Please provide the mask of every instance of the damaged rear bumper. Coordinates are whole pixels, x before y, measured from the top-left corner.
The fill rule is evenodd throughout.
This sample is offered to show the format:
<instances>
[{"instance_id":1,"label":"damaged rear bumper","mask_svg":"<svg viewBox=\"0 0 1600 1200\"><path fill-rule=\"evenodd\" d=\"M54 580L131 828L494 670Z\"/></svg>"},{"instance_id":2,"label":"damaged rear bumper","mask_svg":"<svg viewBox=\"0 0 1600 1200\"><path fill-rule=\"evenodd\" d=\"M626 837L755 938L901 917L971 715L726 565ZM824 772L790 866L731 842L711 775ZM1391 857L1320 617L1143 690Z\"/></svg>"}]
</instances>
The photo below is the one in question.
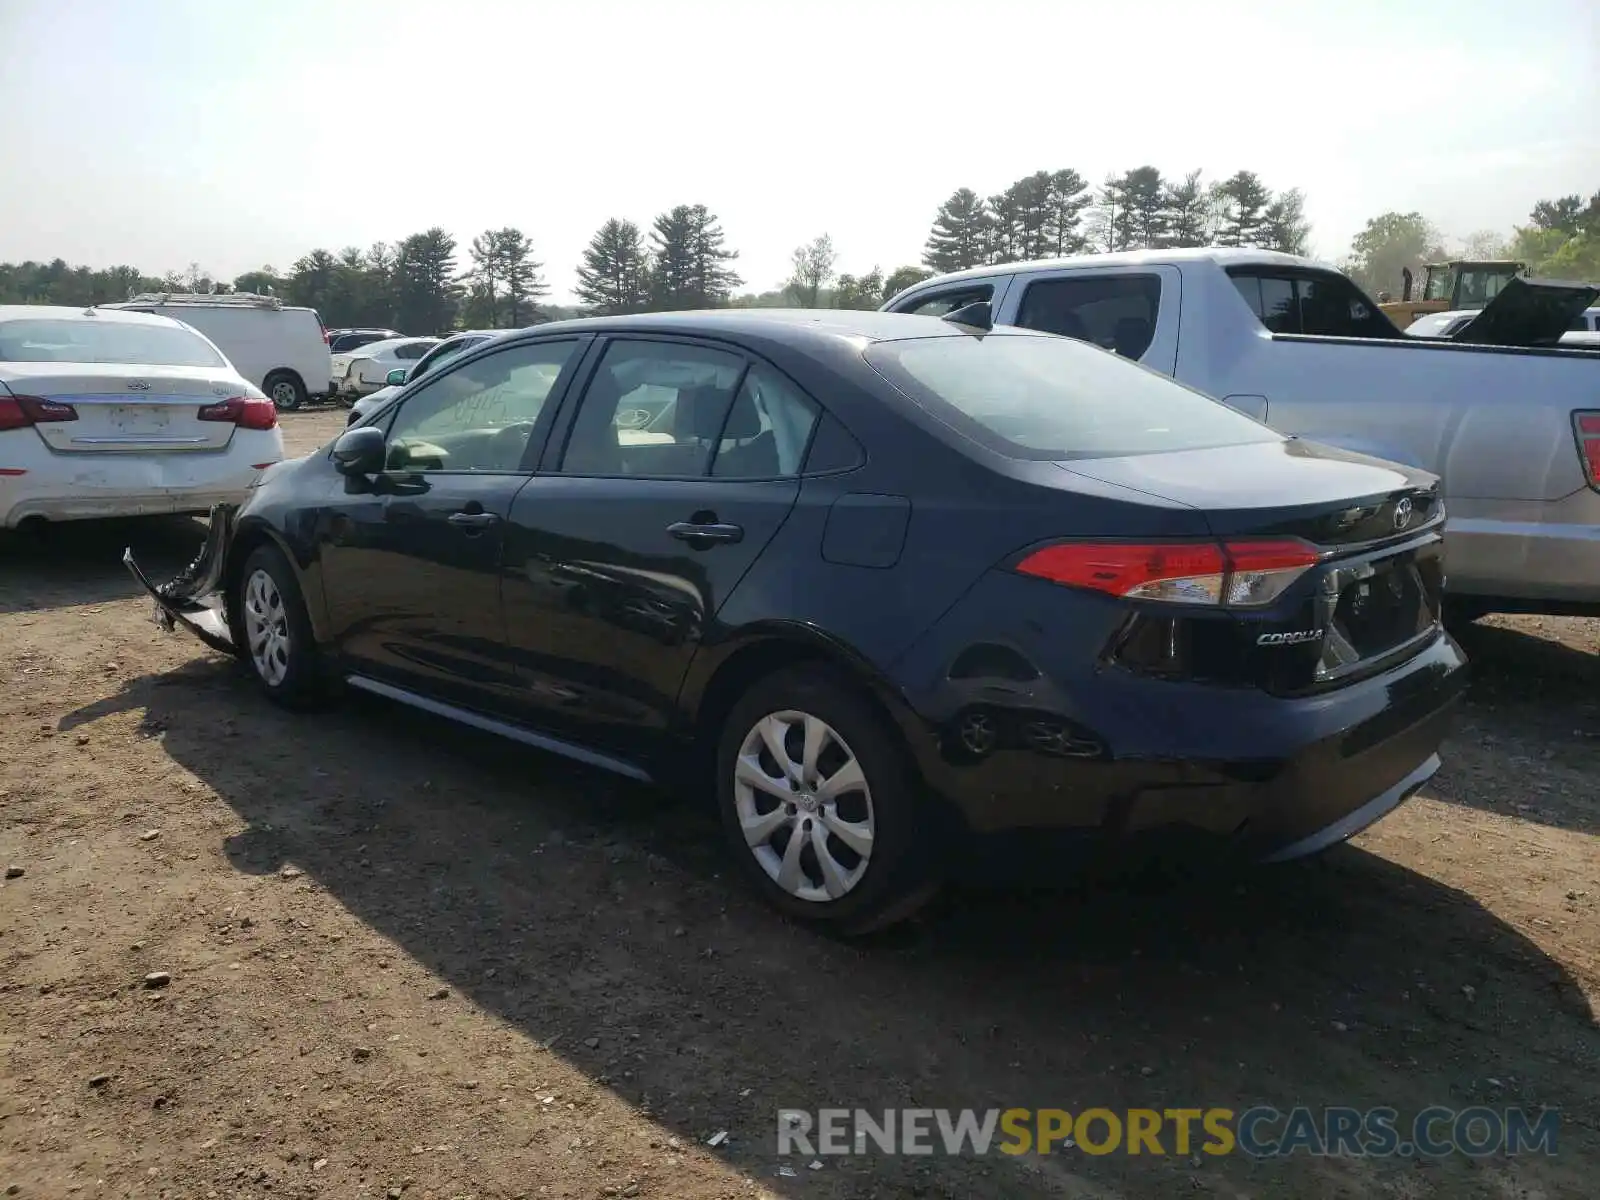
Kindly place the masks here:
<instances>
[{"instance_id":1,"label":"damaged rear bumper","mask_svg":"<svg viewBox=\"0 0 1600 1200\"><path fill-rule=\"evenodd\" d=\"M237 509L235 504L217 504L211 510L209 531L201 551L182 572L165 584L154 585L135 561L131 547L124 550L123 563L138 582L151 596L155 605L154 620L164 629L170 631L180 624L211 647L229 654L237 653L227 617L222 584L227 548L230 543Z\"/></svg>"}]
</instances>

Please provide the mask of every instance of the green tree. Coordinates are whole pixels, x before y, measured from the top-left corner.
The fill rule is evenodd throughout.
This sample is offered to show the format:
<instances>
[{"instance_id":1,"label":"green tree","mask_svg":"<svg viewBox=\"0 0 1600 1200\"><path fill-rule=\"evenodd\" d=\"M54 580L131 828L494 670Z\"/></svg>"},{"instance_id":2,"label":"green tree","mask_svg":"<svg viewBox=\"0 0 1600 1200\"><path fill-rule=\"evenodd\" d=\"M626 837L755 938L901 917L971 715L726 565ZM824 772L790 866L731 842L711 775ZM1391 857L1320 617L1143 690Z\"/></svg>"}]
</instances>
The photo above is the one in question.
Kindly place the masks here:
<instances>
[{"instance_id":1,"label":"green tree","mask_svg":"<svg viewBox=\"0 0 1600 1200\"><path fill-rule=\"evenodd\" d=\"M1353 239L1351 257L1346 266L1347 271L1370 295L1386 290L1397 297L1402 294L1403 271L1410 268L1419 288L1423 278L1421 268L1425 263L1446 257L1439 231L1421 214L1415 211L1408 213L1388 212L1370 219L1363 230Z\"/></svg>"},{"instance_id":2,"label":"green tree","mask_svg":"<svg viewBox=\"0 0 1600 1200\"><path fill-rule=\"evenodd\" d=\"M842 309L871 310L878 308L884 299L885 283L880 267L874 266L871 271L859 277L842 273L838 278L833 295L833 306Z\"/></svg>"},{"instance_id":3,"label":"green tree","mask_svg":"<svg viewBox=\"0 0 1600 1200\"><path fill-rule=\"evenodd\" d=\"M902 266L890 274L884 282L879 302L886 302L908 288L930 277L932 273L924 267L910 266Z\"/></svg>"},{"instance_id":4,"label":"green tree","mask_svg":"<svg viewBox=\"0 0 1600 1200\"><path fill-rule=\"evenodd\" d=\"M1081 253L1086 249L1087 243L1082 226L1084 211L1088 209L1093 199L1086 182L1077 171L1067 168L1051 173L1046 201L1047 217L1043 231L1043 240L1048 256L1061 257Z\"/></svg>"},{"instance_id":5,"label":"green tree","mask_svg":"<svg viewBox=\"0 0 1600 1200\"><path fill-rule=\"evenodd\" d=\"M473 239L469 249L470 268L463 280L469 289L464 306L469 314L467 323L473 327L497 328L499 292L501 281L501 257L495 231L486 231Z\"/></svg>"},{"instance_id":6,"label":"green tree","mask_svg":"<svg viewBox=\"0 0 1600 1200\"><path fill-rule=\"evenodd\" d=\"M1206 246L1211 243L1213 206L1209 192L1202 180L1202 171L1194 170L1185 175L1181 182L1167 182L1164 198L1164 234L1161 246L1177 248Z\"/></svg>"},{"instance_id":7,"label":"green tree","mask_svg":"<svg viewBox=\"0 0 1600 1200\"><path fill-rule=\"evenodd\" d=\"M1304 195L1300 189L1292 189L1274 196L1263 214L1261 227L1260 244L1265 248L1296 255L1306 255L1309 251L1310 226L1304 215Z\"/></svg>"},{"instance_id":8,"label":"green tree","mask_svg":"<svg viewBox=\"0 0 1600 1200\"><path fill-rule=\"evenodd\" d=\"M1055 252L1056 232L1052 224L1056 213L1053 201L1054 176L1049 171L1039 171L1013 182L1002 194L989 198L988 205L992 217L990 261L999 262L1035 260L1048 257Z\"/></svg>"},{"instance_id":9,"label":"green tree","mask_svg":"<svg viewBox=\"0 0 1600 1200\"><path fill-rule=\"evenodd\" d=\"M822 289L834 278L837 256L830 235L823 233L808 243L796 247L792 253L792 273L785 287L800 307L815 308Z\"/></svg>"},{"instance_id":10,"label":"green tree","mask_svg":"<svg viewBox=\"0 0 1600 1200\"><path fill-rule=\"evenodd\" d=\"M1126 235L1125 248L1152 248L1165 244L1169 215L1166 183L1157 167L1145 165L1128 171L1116 180L1123 206Z\"/></svg>"},{"instance_id":11,"label":"green tree","mask_svg":"<svg viewBox=\"0 0 1600 1200\"><path fill-rule=\"evenodd\" d=\"M452 329L461 294L455 256L456 241L440 226L404 238L397 249L394 270L396 315L400 328L417 335L443 333Z\"/></svg>"},{"instance_id":12,"label":"green tree","mask_svg":"<svg viewBox=\"0 0 1600 1200\"><path fill-rule=\"evenodd\" d=\"M725 237L718 220L703 204L678 206L658 216L652 226L654 268L653 274L653 305L665 311L726 306L741 280L728 264L737 258L737 252L726 249Z\"/></svg>"},{"instance_id":13,"label":"green tree","mask_svg":"<svg viewBox=\"0 0 1600 1200\"><path fill-rule=\"evenodd\" d=\"M991 250L990 228L994 221L984 201L972 189L960 188L939 207L924 249L923 263L937 273L961 270L985 262Z\"/></svg>"},{"instance_id":14,"label":"green tree","mask_svg":"<svg viewBox=\"0 0 1600 1200\"><path fill-rule=\"evenodd\" d=\"M1088 220L1088 235L1092 244L1101 252L1117 252L1131 248L1133 232L1130 199L1126 192L1126 176L1108 176L1102 185Z\"/></svg>"},{"instance_id":15,"label":"green tree","mask_svg":"<svg viewBox=\"0 0 1600 1200\"><path fill-rule=\"evenodd\" d=\"M1265 213L1272 200L1271 192L1254 172L1240 171L1228 179L1212 186L1212 192L1217 209L1216 243L1223 246L1238 247L1258 246L1262 244L1265 231Z\"/></svg>"},{"instance_id":16,"label":"green tree","mask_svg":"<svg viewBox=\"0 0 1600 1200\"><path fill-rule=\"evenodd\" d=\"M596 231L583 253L582 262L577 270L578 283L576 293L587 310L600 315L628 314L644 311L650 304L650 263L643 236L638 226L631 221L611 217Z\"/></svg>"},{"instance_id":17,"label":"green tree","mask_svg":"<svg viewBox=\"0 0 1600 1200\"><path fill-rule=\"evenodd\" d=\"M315 249L295 262L285 283L286 298L290 304L317 308L325 321L333 322L328 307L338 263L334 256L325 249Z\"/></svg>"},{"instance_id":18,"label":"green tree","mask_svg":"<svg viewBox=\"0 0 1600 1200\"><path fill-rule=\"evenodd\" d=\"M232 280L234 291L269 295L279 294L285 283L271 265L265 265L257 270L246 272Z\"/></svg>"}]
</instances>

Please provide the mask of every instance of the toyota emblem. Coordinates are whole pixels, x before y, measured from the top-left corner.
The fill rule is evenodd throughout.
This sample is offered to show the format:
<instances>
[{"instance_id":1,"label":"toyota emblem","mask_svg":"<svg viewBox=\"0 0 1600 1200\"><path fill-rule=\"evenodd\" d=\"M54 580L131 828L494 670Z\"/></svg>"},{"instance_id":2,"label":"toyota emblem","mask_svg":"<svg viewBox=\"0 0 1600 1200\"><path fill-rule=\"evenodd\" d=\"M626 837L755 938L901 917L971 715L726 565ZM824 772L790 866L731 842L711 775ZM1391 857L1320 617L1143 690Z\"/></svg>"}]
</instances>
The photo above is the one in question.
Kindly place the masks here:
<instances>
[{"instance_id":1,"label":"toyota emblem","mask_svg":"<svg viewBox=\"0 0 1600 1200\"><path fill-rule=\"evenodd\" d=\"M1396 505L1393 512L1393 525L1396 530L1403 530L1410 524L1413 508L1412 501L1408 498L1402 498Z\"/></svg>"}]
</instances>

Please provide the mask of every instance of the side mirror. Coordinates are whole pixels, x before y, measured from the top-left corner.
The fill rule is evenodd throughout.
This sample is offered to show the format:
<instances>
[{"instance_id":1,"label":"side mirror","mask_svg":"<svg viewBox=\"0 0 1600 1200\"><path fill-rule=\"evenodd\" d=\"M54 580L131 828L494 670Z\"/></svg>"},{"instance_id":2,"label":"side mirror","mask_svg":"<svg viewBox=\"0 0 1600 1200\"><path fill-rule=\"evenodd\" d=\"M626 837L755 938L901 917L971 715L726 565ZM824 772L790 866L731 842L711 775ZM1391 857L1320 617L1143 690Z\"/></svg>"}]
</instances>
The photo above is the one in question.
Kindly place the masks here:
<instances>
[{"instance_id":1,"label":"side mirror","mask_svg":"<svg viewBox=\"0 0 1600 1200\"><path fill-rule=\"evenodd\" d=\"M345 476L364 476L377 474L383 470L386 458L386 442L384 432L380 429L369 425L348 430L334 443L332 454L335 469Z\"/></svg>"},{"instance_id":2,"label":"side mirror","mask_svg":"<svg viewBox=\"0 0 1600 1200\"><path fill-rule=\"evenodd\" d=\"M396 386L404 384L407 379L407 370L403 368L398 368L392 370L387 373L385 382L387 386Z\"/></svg>"}]
</instances>

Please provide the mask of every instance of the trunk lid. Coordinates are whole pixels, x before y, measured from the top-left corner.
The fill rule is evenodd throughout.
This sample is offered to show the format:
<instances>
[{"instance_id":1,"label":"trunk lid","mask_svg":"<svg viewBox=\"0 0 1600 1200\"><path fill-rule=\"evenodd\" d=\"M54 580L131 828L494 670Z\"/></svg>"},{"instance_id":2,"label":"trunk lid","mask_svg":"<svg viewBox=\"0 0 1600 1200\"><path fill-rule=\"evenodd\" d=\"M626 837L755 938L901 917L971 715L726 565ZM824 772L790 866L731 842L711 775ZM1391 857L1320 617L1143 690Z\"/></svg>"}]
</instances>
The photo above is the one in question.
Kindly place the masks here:
<instances>
[{"instance_id":1,"label":"trunk lid","mask_svg":"<svg viewBox=\"0 0 1600 1200\"><path fill-rule=\"evenodd\" d=\"M1326 549L1384 539L1421 527L1435 515L1439 502L1437 478L1426 471L1293 437L1286 440L1194 450L1058 463L1063 470L1201 509L1212 532L1220 538L1239 536L1298 537Z\"/></svg>"},{"instance_id":2,"label":"trunk lid","mask_svg":"<svg viewBox=\"0 0 1600 1200\"><path fill-rule=\"evenodd\" d=\"M1584 283L1537 279L1511 278L1479 314L1449 338L1452 342L1513 347L1554 347L1600 293L1600 289Z\"/></svg>"},{"instance_id":3,"label":"trunk lid","mask_svg":"<svg viewBox=\"0 0 1600 1200\"><path fill-rule=\"evenodd\" d=\"M1349 451L1295 439L1276 442L1057 464L1071 473L1195 507L1219 542L1293 538L1309 543L1320 553L1317 561L1269 607L1173 611L1142 605L1132 617L1114 655L1136 669L1188 679L1257 686L1278 694L1302 694L1355 681L1417 653L1438 634L1443 584L1442 507L1435 475Z\"/></svg>"},{"instance_id":4,"label":"trunk lid","mask_svg":"<svg viewBox=\"0 0 1600 1200\"><path fill-rule=\"evenodd\" d=\"M95 453L118 452L171 453L222 449L228 445L236 426L229 420L199 420L200 409L246 392L246 388L228 369L35 362L5 363L4 383L14 394L37 397L73 407L77 419L38 423L33 428L52 450L65 453Z\"/></svg>"}]
</instances>

